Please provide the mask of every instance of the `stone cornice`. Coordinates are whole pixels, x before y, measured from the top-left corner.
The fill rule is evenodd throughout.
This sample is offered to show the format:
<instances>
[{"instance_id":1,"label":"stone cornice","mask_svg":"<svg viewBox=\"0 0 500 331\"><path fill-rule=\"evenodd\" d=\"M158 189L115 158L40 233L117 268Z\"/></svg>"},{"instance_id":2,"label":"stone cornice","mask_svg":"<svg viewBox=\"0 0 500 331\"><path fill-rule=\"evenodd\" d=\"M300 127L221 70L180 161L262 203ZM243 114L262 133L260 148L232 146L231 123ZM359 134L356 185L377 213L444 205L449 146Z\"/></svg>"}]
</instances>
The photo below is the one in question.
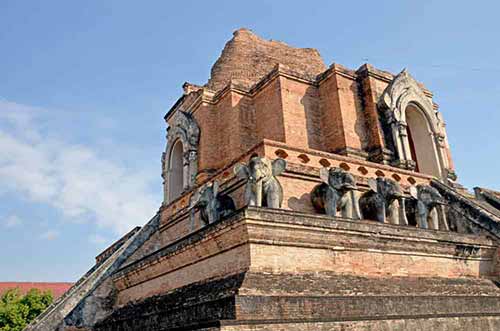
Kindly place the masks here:
<instances>
[{"instance_id":1,"label":"stone cornice","mask_svg":"<svg viewBox=\"0 0 500 331\"><path fill-rule=\"evenodd\" d=\"M257 94L266 86L277 77L283 77L311 85L316 85L316 81L311 79L305 75L298 72L292 70L286 66L281 64L277 64L269 73L261 78L258 82L251 86L246 85L238 81L232 81L228 84L221 90L214 95L212 102L217 103L227 92L231 91L253 97Z\"/></svg>"},{"instance_id":2,"label":"stone cornice","mask_svg":"<svg viewBox=\"0 0 500 331\"><path fill-rule=\"evenodd\" d=\"M349 79L356 80L357 76L357 74L355 71L348 69L341 65L336 63L333 63L327 70L319 75L318 76L316 80L317 84L319 85L324 81L326 80L331 76L335 74L342 76Z\"/></svg>"},{"instance_id":3,"label":"stone cornice","mask_svg":"<svg viewBox=\"0 0 500 331\"><path fill-rule=\"evenodd\" d=\"M317 87L333 75L338 75L353 80L362 79L366 77L372 77L383 82L390 83L396 76L388 72L374 68L372 65L368 64L363 65L355 71L334 62L327 70L317 76L316 79L312 79L306 74L291 70L290 68L282 64L277 64L272 70L253 85L249 85L243 81L235 80L230 81L226 86L218 91L213 91L206 87L193 84L187 82L183 84L184 95L180 97L170 109L165 116L165 120L168 121L177 109L182 109L187 112L195 112L201 103L216 104L229 93L232 92L250 97L254 97L275 79L279 77L282 77ZM422 83L418 82L418 84L427 97L432 98L433 94ZM194 93L199 95L191 102L186 104L190 98L187 97ZM437 110L437 104L433 107Z\"/></svg>"},{"instance_id":4,"label":"stone cornice","mask_svg":"<svg viewBox=\"0 0 500 331\"><path fill-rule=\"evenodd\" d=\"M391 166L369 161L359 159L332 153L309 149L293 147L287 145L283 143L266 139L262 142L266 146L272 146L274 147L288 149L308 154L335 160L347 162L355 164L361 166L366 166L383 170L401 173L402 174L415 177L424 178L430 180L435 177L428 175L407 170L396 167Z\"/></svg>"},{"instance_id":5,"label":"stone cornice","mask_svg":"<svg viewBox=\"0 0 500 331\"><path fill-rule=\"evenodd\" d=\"M394 79L395 75L386 71L381 70L377 69L370 64L366 63L365 63L356 70L356 72L360 78L371 77L375 78L384 82L389 83Z\"/></svg>"}]
</instances>

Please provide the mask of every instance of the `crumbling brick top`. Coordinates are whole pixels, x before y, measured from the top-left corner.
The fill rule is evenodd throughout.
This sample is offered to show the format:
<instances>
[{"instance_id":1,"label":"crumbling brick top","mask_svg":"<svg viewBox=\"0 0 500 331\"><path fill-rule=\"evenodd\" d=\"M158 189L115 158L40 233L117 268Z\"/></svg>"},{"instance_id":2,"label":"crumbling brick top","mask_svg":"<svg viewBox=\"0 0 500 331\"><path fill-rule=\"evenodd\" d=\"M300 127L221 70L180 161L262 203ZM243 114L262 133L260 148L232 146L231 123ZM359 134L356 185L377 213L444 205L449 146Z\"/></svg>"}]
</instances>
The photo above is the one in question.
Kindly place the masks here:
<instances>
[{"instance_id":1,"label":"crumbling brick top","mask_svg":"<svg viewBox=\"0 0 500 331\"><path fill-rule=\"evenodd\" d=\"M325 71L327 67L317 50L312 48L294 48L282 42L262 39L251 31L247 29L238 29L233 34L233 38L227 42L220 56L211 69L211 76L206 86L212 90L217 91L223 88L232 80L236 80L244 84L249 86L254 84L271 71L278 63L287 66L292 70L298 72L312 80L318 75Z\"/></svg>"}]
</instances>

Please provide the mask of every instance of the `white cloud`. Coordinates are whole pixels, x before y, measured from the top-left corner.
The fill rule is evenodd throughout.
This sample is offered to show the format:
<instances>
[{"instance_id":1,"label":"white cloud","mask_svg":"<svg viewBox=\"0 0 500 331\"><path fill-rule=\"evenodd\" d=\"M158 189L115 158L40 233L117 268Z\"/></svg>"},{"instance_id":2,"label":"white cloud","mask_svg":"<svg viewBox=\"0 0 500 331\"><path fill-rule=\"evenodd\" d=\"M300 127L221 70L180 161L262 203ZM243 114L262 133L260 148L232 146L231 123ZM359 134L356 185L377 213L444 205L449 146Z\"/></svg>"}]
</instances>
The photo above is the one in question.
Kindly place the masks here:
<instances>
[{"instance_id":1,"label":"white cloud","mask_svg":"<svg viewBox=\"0 0 500 331\"><path fill-rule=\"evenodd\" d=\"M42 239L50 241L54 240L59 236L59 232L54 230L49 230L45 232L44 232L40 235L40 239Z\"/></svg>"},{"instance_id":2,"label":"white cloud","mask_svg":"<svg viewBox=\"0 0 500 331\"><path fill-rule=\"evenodd\" d=\"M2 223L5 228L11 228L19 226L23 224L23 222L19 217L15 215L10 215L12 216L8 216Z\"/></svg>"},{"instance_id":3,"label":"white cloud","mask_svg":"<svg viewBox=\"0 0 500 331\"><path fill-rule=\"evenodd\" d=\"M90 146L71 143L57 135L57 127L47 131L43 121L49 110L22 105L0 99L0 187L2 187L0 194L15 194L29 200L48 205L59 210L67 220L77 221L94 222L99 226L110 228L119 233L124 233L134 226L143 224L157 211L159 198L151 193L151 184L157 180L156 175L132 170L115 160L119 150L113 150L113 157L99 153Z\"/></svg>"}]
</instances>

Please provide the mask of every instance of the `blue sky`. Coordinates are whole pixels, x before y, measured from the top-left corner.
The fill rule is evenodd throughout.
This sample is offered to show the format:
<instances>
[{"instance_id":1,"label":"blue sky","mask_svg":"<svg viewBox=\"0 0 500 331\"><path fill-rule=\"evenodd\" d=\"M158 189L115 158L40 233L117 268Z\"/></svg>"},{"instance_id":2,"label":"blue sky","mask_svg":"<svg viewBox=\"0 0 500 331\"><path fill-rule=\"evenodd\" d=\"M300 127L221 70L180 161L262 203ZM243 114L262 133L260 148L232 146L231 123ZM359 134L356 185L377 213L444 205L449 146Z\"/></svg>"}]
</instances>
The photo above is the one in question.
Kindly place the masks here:
<instances>
[{"instance_id":1,"label":"blue sky","mask_svg":"<svg viewBox=\"0 0 500 331\"><path fill-rule=\"evenodd\" d=\"M207 81L211 67L234 30L245 26L265 38L284 41L293 46L318 48L327 65L335 62L354 69L366 62L396 73L406 66L414 76L432 90L445 120L459 181L468 187L483 186L499 190L500 84L499 2L493 1L318 1L314 2L294 1L35 1L1 0L0 5L0 245L0 281L74 281L90 267L96 254L133 226L143 224L157 211L162 198L160 156L165 147L164 114L182 93L181 85L186 81L202 84Z\"/></svg>"}]
</instances>

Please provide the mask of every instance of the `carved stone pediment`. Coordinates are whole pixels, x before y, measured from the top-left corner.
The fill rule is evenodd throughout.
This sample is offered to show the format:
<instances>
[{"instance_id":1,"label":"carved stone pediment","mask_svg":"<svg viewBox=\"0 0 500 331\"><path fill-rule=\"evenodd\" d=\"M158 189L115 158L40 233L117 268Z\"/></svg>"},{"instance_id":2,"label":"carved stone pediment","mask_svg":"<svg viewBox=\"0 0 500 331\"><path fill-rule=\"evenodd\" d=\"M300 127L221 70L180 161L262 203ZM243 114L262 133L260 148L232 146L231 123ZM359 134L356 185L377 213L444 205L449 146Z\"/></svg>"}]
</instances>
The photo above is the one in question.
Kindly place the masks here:
<instances>
[{"instance_id":1,"label":"carved stone pediment","mask_svg":"<svg viewBox=\"0 0 500 331\"><path fill-rule=\"evenodd\" d=\"M445 172L449 167L445 128L440 115L434 107L432 100L425 92L421 85L405 69L396 76L383 92L378 102L379 110L384 113L387 123L390 128L396 156L393 165L411 170L415 170L415 163L419 162L419 171L441 178L445 179ZM409 131L413 133L413 139L417 138L413 147L416 154L413 157L408 136ZM417 109L417 113L412 110L408 114L407 109Z\"/></svg>"},{"instance_id":2,"label":"carved stone pediment","mask_svg":"<svg viewBox=\"0 0 500 331\"><path fill-rule=\"evenodd\" d=\"M383 93L379 101L379 105L381 109L385 109L390 119L399 122L405 122L405 116L404 111L411 102L417 105L427 113L431 117L437 117L433 113L433 106L431 100L426 95L415 79L410 75L406 68L403 71L399 73L387 87Z\"/></svg>"},{"instance_id":3,"label":"carved stone pediment","mask_svg":"<svg viewBox=\"0 0 500 331\"><path fill-rule=\"evenodd\" d=\"M197 149L198 143L199 143L200 131L199 127L192 115L188 113L181 111L177 111L174 115L172 119L172 123L168 130L167 137L169 144L173 142L178 138L182 139L183 144L185 144L191 147L190 149Z\"/></svg>"}]
</instances>

